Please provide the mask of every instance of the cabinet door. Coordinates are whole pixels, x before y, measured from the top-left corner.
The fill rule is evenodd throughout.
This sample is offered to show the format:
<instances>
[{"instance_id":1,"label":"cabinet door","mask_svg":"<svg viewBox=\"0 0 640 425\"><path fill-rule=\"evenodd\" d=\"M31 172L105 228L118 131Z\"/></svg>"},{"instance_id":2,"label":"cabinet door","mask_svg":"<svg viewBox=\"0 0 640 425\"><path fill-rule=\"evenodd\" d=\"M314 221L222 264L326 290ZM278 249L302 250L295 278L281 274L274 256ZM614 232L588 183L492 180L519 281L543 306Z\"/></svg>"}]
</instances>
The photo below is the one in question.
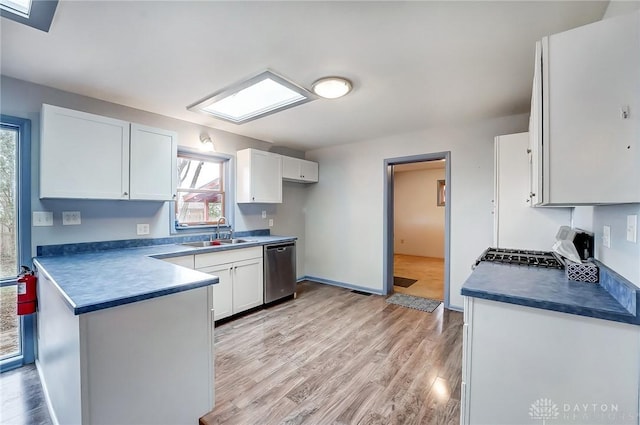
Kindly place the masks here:
<instances>
[{"instance_id":1,"label":"cabinet door","mask_svg":"<svg viewBox=\"0 0 640 425\"><path fill-rule=\"evenodd\" d=\"M212 285L213 306L214 314L214 320L219 320L223 318L231 316L233 313L233 264L224 264L220 265L198 269L199 271L217 276L219 279L219 283Z\"/></svg>"},{"instance_id":2,"label":"cabinet door","mask_svg":"<svg viewBox=\"0 0 640 425\"><path fill-rule=\"evenodd\" d=\"M536 206L543 203L542 166L542 99L543 95L542 90L542 43L537 41L535 51L534 79L533 83L531 105L531 112L529 124L529 144L528 148L529 172L529 191L528 195L531 206Z\"/></svg>"},{"instance_id":3,"label":"cabinet door","mask_svg":"<svg viewBox=\"0 0 640 425\"><path fill-rule=\"evenodd\" d=\"M236 167L237 171L236 176L236 203L282 203L282 158L280 155L253 149L245 149L237 152L236 156L237 162Z\"/></svg>"},{"instance_id":4,"label":"cabinet door","mask_svg":"<svg viewBox=\"0 0 640 425\"><path fill-rule=\"evenodd\" d=\"M515 134L496 137L495 146L496 161L495 166L495 211L494 246L502 248L515 248L535 250L549 250L555 241L555 235L559 226L571 224L571 208L530 208L529 187L529 178L527 165L528 159L527 149L529 142L528 132Z\"/></svg>"},{"instance_id":5,"label":"cabinet door","mask_svg":"<svg viewBox=\"0 0 640 425\"><path fill-rule=\"evenodd\" d=\"M253 150L251 157L251 174L252 196L253 202L270 203L282 203L282 169L281 156L261 151Z\"/></svg>"},{"instance_id":6,"label":"cabinet door","mask_svg":"<svg viewBox=\"0 0 640 425\"><path fill-rule=\"evenodd\" d=\"M604 20L548 37L548 60L546 64L548 77L543 83L548 86L548 119L544 125L549 134L545 142L550 162L545 172L545 179L549 179L549 202L571 204L617 203L640 202L640 95L640 11L630 14ZM623 110L629 110L625 118Z\"/></svg>"},{"instance_id":7,"label":"cabinet door","mask_svg":"<svg viewBox=\"0 0 640 425\"><path fill-rule=\"evenodd\" d=\"M182 256L166 258L162 259L164 261L168 262L184 267L191 269L194 269L194 255L189 255L185 256Z\"/></svg>"},{"instance_id":8,"label":"cabinet door","mask_svg":"<svg viewBox=\"0 0 640 425\"><path fill-rule=\"evenodd\" d=\"M318 181L318 163L290 157L282 156L282 168L283 172L282 176L283 180L306 183Z\"/></svg>"},{"instance_id":9,"label":"cabinet door","mask_svg":"<svg viewBox=\"0 0 640 425\"><path fill-rule=\"evenodd\" d=\"M175 199L177 177L176 172L177 136L175 132L148 127L137 124L131 124L130 161L130 199L147 200L158 200L167 201Z\"/></svg>"},{"instance_id":10,"label":"cabinet door","mask_svg":"<svg viewBox=\"0 0 640 425\"><path fill-rule=\"evenodd\" d=\"M300 164L300 160L296 158L289 157L283 156L282 159L282 178L285 180L299 180L301 176Z\"/></svg>"},{"instance_id":11,"label":"cabinet door","mask_svg":"<svg viewBox=\"0 0 640 425\"><path fill-rule=\"evenodd\" d=\"M308 182L318 182L318 163L304 160L300 160L301 177L303 181Z\"/></svg>"},{"instance_id":12,"label":"cabinet door","mask_svg":"<svg viewBox=\"0 0 640 425\"><path fill-rule=\"evenodd\" d=\"M263 295L264 291L263 284L263 261L261 257L255 259L238 262L233 264L233 313L238 313L263 304Z\"/></svg>"},{"instance_id":13,"label":"cabinet door","mask_svg":"<svg viewBox=\"0 0 640 425\"><path fill-rule=\"evenodd\" d=\"M116 199L129 199L129 122L104 117L44 104L42 108L41 123L40 168L40 198Z\"/></svg>"}]
</instances>

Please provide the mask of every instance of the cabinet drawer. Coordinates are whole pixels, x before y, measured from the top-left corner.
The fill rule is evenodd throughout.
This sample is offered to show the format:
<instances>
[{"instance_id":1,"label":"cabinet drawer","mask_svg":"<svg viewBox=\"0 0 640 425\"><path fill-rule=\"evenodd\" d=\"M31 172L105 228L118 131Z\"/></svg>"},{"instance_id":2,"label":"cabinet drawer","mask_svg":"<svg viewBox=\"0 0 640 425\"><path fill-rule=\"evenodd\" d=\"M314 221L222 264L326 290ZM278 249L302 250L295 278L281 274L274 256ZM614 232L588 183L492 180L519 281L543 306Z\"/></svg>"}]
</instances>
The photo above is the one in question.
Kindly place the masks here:
<instances>
[{"instance_id":1,"label":"cabinet drawer","mask_svg":"<svg viewBox=\"0 0 640 425\"><path fill-rule=\"evenodd\" d=\"M192 255L186 255L188 256L183 256L167 258L161 259L164 261L168 262L184 267L191 269L195 268L194 267L194 256Z\"/></svg>"},{"instance_id":2,"label":"cabinet drawer","mask_svg":"<svg viewBox=\"0 0 640 425\"><path fill-rule=\"evenodd\" d=\"M256 258L261 258L263 255L263 250L262 246L253 247L240 249L200 254L195 255L195 269L199 269L203 268L227 263L231 263Z\"/></svg>"}]
</instances>

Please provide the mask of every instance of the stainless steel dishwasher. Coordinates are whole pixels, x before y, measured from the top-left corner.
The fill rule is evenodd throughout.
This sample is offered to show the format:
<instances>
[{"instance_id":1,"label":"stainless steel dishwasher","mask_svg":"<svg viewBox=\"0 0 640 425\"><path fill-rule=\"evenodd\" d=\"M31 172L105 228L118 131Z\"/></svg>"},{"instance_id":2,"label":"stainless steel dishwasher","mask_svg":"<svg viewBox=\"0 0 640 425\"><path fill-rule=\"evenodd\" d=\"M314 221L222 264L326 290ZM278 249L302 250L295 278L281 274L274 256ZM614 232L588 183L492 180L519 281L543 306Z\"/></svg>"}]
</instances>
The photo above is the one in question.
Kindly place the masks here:
<instances>
[{"instance_id":1,"label":"stainless steel dishwasher","mask_svg":"<svg viewBox=\"0 0 640 425\"><path fill-rule=\"evenodd\" d=\"M294 294L296 285L296 248L295 241L264 246L264 303L268 303Z\"/></svg>"}]
</instances>

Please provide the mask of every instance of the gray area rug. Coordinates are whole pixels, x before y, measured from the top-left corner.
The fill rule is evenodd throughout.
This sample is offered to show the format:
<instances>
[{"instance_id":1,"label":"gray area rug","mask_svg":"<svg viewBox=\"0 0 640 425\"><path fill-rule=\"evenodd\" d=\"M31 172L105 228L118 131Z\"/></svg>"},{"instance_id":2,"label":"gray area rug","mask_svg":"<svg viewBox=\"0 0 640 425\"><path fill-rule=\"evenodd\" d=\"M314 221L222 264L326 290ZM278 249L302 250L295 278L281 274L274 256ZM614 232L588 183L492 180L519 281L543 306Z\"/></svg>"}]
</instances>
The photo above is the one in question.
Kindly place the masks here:
<instances>
[{"instance_id":1,"label":"gray area rug","mask_svg":"<svg viewBox=\"0 0 640 425\"><path fill-rule=\"evenodd\" d=\"M406 307L431 313L440 305L441 301L433 300L399 293L395 293L386 299L386 302Z\"/></svg>"}]
</instances>

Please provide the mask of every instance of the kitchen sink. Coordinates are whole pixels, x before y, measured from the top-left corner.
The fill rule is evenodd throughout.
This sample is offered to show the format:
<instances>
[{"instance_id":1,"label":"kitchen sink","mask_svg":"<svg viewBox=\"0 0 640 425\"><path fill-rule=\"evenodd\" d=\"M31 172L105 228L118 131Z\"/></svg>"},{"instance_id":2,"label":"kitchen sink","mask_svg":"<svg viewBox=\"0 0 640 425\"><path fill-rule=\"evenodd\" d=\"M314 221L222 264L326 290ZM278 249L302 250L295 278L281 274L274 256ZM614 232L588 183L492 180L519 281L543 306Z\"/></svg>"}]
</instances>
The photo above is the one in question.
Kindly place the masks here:
<instances>
[{"instance_id":1,"label":"kitchen sink","mask_svg":"<svg viewBox=\"0 0 640 425\"><path fill-rule=\"evenodd\" d=\"M185 246L196 247L207 247L224 245L231 244L238 244L252 242L254 242L250 240L240 239L218 239L211 241L199 241L183 243L181 245Z\"/></svg>"}]
</instances>

